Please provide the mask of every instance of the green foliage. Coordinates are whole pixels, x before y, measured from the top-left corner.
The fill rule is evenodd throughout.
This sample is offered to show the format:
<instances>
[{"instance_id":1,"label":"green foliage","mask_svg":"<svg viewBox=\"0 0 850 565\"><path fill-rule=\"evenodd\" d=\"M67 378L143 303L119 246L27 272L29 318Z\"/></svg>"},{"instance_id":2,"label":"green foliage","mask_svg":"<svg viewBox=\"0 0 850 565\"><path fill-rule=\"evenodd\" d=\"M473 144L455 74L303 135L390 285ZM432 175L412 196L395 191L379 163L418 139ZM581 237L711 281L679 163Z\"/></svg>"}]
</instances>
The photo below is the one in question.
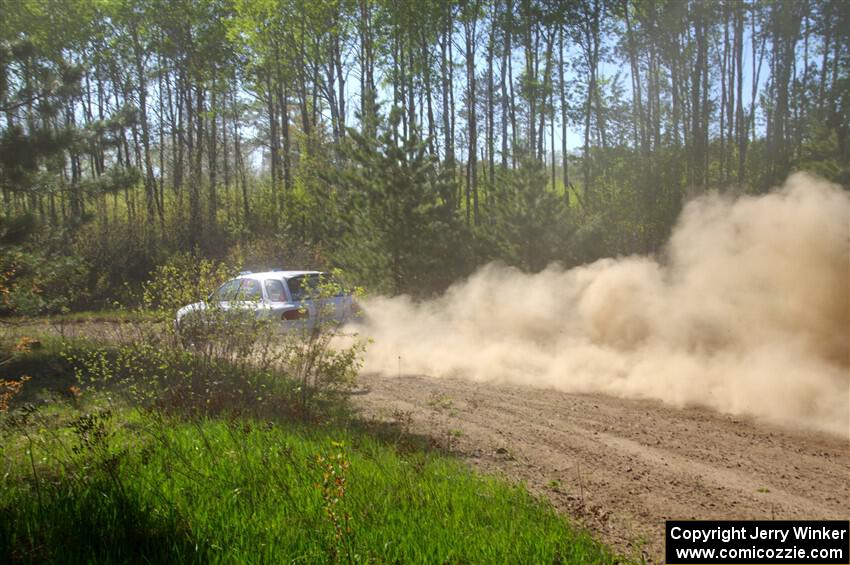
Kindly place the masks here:
<instances>
[{"instance_id":1,"label":"green foliage","mask_svg":"<svg viewBox=\"0 0 850 565\"><path fill-rule=\"evenodd\" d=\"M42 236L34 241L26 241L34 228L31 222L22 220L13 220L5 224L9 227L3 236L8 241L25 241L22 245L0 245L0 315L10 315L27 316L60 312L84 302L87 296L86 285L90 269L82 258L56 250Z\"/></svg>"},{"instance_id":2,"label":"green foliage","mask_svg":"<svg viewBox=\"0 0 850 565\"><path fill-rule=\"evenodd\" d=\"M339 168L335 179L343 193L343 211L351 229L343 235L334 257L338 263L372 288L397 293L420 294L443 288L454 279L463 253L464 232L452 198L455 188L447 171L440 168L436 160L427 153L427 145L414 134L406 138L398 136L400 112L395 108L383 124L376 139L350 129L345 154L351 162Z\"/></svg>"},{"instance_id":3,"label":"green foliage","mask_svg":"<svg viewBox=\"0 0 850 565\"><path fill-rule=\"evenodd\" d=\"M55 161L73 142L73 128L69 126L55 128L48 125L67 101L78 95L82 69L68 63L61 53L51 50L47 45L11 34L4 34L0 28L0 107L7 119L7 127L0 129L0 187L7 191L24 192L35 190L40 166L50 165L53 170L57 169ZM15 123L11 118L22 108L27 108L29 113L26 125ZM4 9L4 19L9 12Z\"/></svg>"},{"instance_id":4,"label":"green foliage","mask_svg":"<svg viewBox=\"0 0 850 565\"><path fill-rule=\"evenodd\" d=\"M493 203L488 203L488 221L478 230L487 244L492 246L491 256L531 272L540 271L553 261L570 262L572 257L571 236L575 229L566 198L548 189L547 171L536 160L524 158L517 169L499 172L491 197Z\"/></svg>"},{"instance_id":5,"label":"green foliage","mask_svg":"<svg viewBox=\"0 0 850 565\"><path fill-rule=\"evenodd\" d=\"M242 242L237 242L230 248L224 260L225 264L236 266L243 270L249 270L259 272L275 269L298 270L321 270L328 269L328 259L323 256L321 247L304 242L284 233L271 233L247 238Z\"/></svg>"},{"instance_id":6,"label":"green foliage","mask_svg":"<svg viewBox=\"0 0 850 565\"><path fill-rule=\"evenodd\" d=\"M68 230L66 244L70 252L82 258L90 267L87 285L90 300L84 303L85 307L112 308L116 302L128 307L138 304L139 283L148 279L151 271L157 263L167 261L167 257L158 254L153 250L145 249L136 230L123 221L118 220L106 225L99 222L86 223L73 230Z\"/></svg>"},{"instance_id":7,"label":"green foliage","mask_svg":"<svg viewBox=\"0 0 850 565\"><path fill-rule=\"evenodd\" d=\"M20 245L26 241L33 233L37 226L36 217L32 214L23 214L16 216L0 216L0 246Z\"/></svg>"},{"instance_id":8,"label":"green foliage","mask_svg":"<svg viewBox=\"0 0 850 565\"><path fill-rule=\"evenodd\" d=\"M793 163L793 167L798 170L810 172L837 183L850 184L850 164L840 162L832 157L840 151L838 133L833 129L818 124L812 127L811 135L801 144L798 155Z\"/></svg>"},{"instance_id":9,"label":"green foliage","mask_svg":"<svg viewBox=\"0 0 850 565\"><path fill-rule=\"evenodd\" d=\"M143 284L142 295L143 308L157 312L165 319L170 319L178 309L188 304L206 301L209 295L228 279L236 274L234 268L222 262L200 258L190 253L174 254L163 264L156 268L150 280Z\"/></svg>"},{"instance_id":10,"label":"green foliage","mask_svg":"<svg viewBox=\"0 0 850 565\"><path fill-rule=\"evenodd\" d=\"M360 2L337 0L68 0L0 0L0 193L6 217L33 217L65 242L38 260L67 255L89 268L85 289L64 304L72 308L134 303L140 285L175 254L191 253L244 268L343 266L373 291L427 295L441 290L490 259L533 271L551 259L573 265L612 255L659 251L685 199L709 189L763 192L778 184L790 170L809 170L846 186L850 180L847 2L796 3L781 11L773 3L603 2ZM475 222L458 219L468 213L463 193L480 197ZM29 310L61 308L21 294L15 300ZM542 171L530 172L530 161L555 165L549 190ZM629 73L608 74L613 60L628 62ZM381 103L398 106L386 118L377 111ZM560 136L570 140L569 150L555 147Z\"/></svg>"},{"instance_id":11,"label":"green foliage","mask_svg":"<svg viewBox=\"0 0 850 565\"><path fill-rule=\"evenodd\" d=\"M331 245L342 237L346 229L344 203L344 193L328 179L328 171L334 169L334 147L326 143L312 143L309 151L305 151L301 154L298 167L295 171L292 190L287 194L286 207L284 216L287 233L291 239L299 238L307 242L318 244L327 243ZM302 139L302 145L308 143Z\"/></svg>"}]
</instances>

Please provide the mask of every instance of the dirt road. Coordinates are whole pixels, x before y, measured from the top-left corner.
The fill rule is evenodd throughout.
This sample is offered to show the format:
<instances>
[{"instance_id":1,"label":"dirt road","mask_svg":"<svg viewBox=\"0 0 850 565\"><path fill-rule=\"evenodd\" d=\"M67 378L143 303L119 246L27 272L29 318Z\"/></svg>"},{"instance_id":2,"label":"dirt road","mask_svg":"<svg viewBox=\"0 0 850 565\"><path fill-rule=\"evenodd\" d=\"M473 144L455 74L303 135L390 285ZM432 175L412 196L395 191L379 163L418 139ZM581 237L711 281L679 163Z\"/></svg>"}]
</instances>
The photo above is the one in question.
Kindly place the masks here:
<instances>
[{"instance_id":1,"label":"dirt road","mask_svg":"<svg viewBox=\"0 0 850 565\"><path fill-rule=\"evenodd\" d=\"M791 431L698 408L680 410L654 401L629 400L598 395L578 395L542 389L422 376L384 377L366 374L361 381L367 393L357 396L357 403L366 415L389 421L407 420L413 432L429 435L480 470L524 482L532 492L546 496L556 508L589 528L592 532L624 554L658 562L663 554L664 520L668 518L693 519L847 519L850 515L850 443L845 439L820 433Z\"/></svg>"}]
</instances>

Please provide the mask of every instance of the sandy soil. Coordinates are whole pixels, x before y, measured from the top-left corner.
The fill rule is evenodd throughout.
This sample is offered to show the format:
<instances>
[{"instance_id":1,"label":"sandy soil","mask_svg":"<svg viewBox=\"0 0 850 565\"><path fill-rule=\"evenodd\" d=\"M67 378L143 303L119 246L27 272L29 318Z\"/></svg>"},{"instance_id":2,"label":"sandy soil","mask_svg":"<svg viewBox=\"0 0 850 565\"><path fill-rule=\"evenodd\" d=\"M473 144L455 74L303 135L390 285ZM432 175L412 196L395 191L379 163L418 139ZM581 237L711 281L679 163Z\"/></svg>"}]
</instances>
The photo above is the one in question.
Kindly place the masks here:
<instances>
[{"instance_id":1,"label":"sandy soil","mask_svg":"<svg viewBox=\"0 0 850 565\"><path fill-rule=\"evenodd\" d=\"M405 423L412 432L428 435L481 471L524 482L532 492L547 497L558 510L573 518L623 554L659 563L663 555L664 519L847 519L850 515L850 441L825 434L784 429L699 408L678 409L653 401L630 400L597 395L577 395L542 389L422 376L386 377L365 374L361 380L365 393L356 396L356 403L368 417Z\"/></svg>"}]
</instances>

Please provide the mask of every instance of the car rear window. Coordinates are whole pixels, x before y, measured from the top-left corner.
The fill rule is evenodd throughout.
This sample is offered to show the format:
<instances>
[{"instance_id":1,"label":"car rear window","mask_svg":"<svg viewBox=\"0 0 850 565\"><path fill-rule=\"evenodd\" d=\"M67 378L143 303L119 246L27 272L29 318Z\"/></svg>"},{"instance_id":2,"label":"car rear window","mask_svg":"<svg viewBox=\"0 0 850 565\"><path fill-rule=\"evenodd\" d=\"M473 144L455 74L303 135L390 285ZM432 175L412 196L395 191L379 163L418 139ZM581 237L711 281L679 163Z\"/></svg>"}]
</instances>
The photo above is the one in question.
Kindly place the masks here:
<instances>
[{"instance_id":1,"label":"car rear window","mask_svg":"<svg viewBox=\"0 0 850 565\"><path fill-rule=\"evenodd\" d=\"M283 284L280 280L272 279L266 279L265 284L266 292L270 301L275 302L286 302L286 297L285 290Z\"/></svg>"}]
</instances>

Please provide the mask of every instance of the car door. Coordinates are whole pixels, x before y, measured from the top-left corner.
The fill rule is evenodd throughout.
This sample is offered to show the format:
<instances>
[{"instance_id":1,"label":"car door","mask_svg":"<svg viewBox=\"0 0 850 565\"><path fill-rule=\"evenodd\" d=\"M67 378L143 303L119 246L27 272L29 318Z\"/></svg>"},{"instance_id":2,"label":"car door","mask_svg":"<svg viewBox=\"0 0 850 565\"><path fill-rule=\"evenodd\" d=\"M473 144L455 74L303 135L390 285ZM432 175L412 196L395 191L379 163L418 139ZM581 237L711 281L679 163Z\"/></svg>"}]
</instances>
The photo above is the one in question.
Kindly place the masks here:
<instances>
[{"instance_id":1,"label":"car door","mask_svg":"<svg viewBox=\"0 0 850 565\"><path fill-rule=\"evenodd\" d=\"M297 275L286 280L291 302L300 313L296 318L301 319L304 313L311 328L315 325L317 315L314 292L311 286L310 275Z\"/></svg>"},{"instance_id":2,"label":"car door","mask_svg":"<svg viewBox=\"0 0 850 565\"><path fill-rule=\"evenodd\" d=\"M217 331L214 329L225 323L230 316L230 312L241 281L238 279L231 279L223 284L215 291L210 296L204 309L203 320L209 331Z\"/></svg>"},{"instance_id":3,"label":"car door","mask_svg":"<svg viewBox=\"0 0 850 565\"><path fill-rule=\"evenodd\" d=\"M239 319L245 321L256 318L262 310L263 304L263 294L261 281L253 278L242 278L234 298L230 301L229 309L231 316Z\"/></svg>"},{"instance_id":4,"label":"car door","mask_svg":"<svg viewBox=\"0 0 850 565\"><path fill-rule=\"evenodd\" d=\"M192 304L182 308L182 316L178 312L178 325L184 329L193 327L198 330L203 327L205 332L216 326L216 322L222 320L226 315L231 306L231 301L241 282L237 279L232 279L224 283L209 295L205 301Z\"/></svg>"},{"instance_id":5,"label":"car door","mask_svg":"<svg viewBox=\"0 0 850 565\"><path fill-rule=\"evenodd\" d=\"M263 282L266 306L265 311L265 316L272 320L279 320L285 322L303 319L302 312L293 306L287 294L286 286L283 280L274 278L275 279L265 279Z\"/></svg>"}]
</instances>

